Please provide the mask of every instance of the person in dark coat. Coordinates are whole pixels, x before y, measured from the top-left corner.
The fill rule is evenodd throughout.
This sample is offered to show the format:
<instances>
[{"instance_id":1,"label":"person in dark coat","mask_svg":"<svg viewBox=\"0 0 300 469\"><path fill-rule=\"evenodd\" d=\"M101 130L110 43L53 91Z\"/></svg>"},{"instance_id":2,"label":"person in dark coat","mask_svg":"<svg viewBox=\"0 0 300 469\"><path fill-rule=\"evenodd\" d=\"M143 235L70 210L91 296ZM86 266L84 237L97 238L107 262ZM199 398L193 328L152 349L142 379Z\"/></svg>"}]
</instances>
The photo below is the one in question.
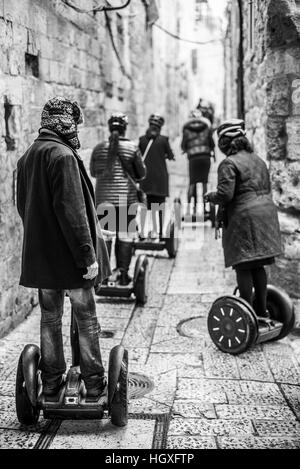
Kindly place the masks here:
<instances>
[{"instance_id":1,"label":"person in dark coat","mask_svg":"<svg viewBox=\"0 0 300 469\"><path fill-rule=\"evenodd\" d=\"M223 245L225 260L225 267L233 267L236 271L238 285L241 297L251 304L253 286L255 290L257 301L257 315L263 317L267 317L267 277L265 266L275 262L275 257L282 254L281 240L277 209L272 199L270 179L268 170L264 161L255 154L246 136L244 121L235 119L224 122L218 129L219 145L220 150L228 157L220 163L218 170L218 187L216 192L206 194L205 200L223 206Z\"/></svg>"},{"instance_id":2,"label":"person in dark coat","mask_svg":"<svg viewBox=\"0 0 300 469\"><path fill-rule=\"evenodd\" d=\"M211 167L211 158L215 156L214 152L215 144L213 138L213 129L210 121L202 115L201 111L197 110L191 112L189 121L184 125L183 132L183 136L181 146L183 152L187 154L189 162L189 178L188 201L188 207L189 211L187 214L189 217L191 208L191 202L194 198L193 215L197 216L197 207L198 203L197 190L197 184L201 182L203 189L203 196L204 214L206 214L204 200L204 196L207 192L207 187L210 169Z\"/></svg>"},{"instance_id":3,"label":"person in dark coat","mask_svg":"<svg viewBox=\"0 0 300 469\"><path fill-rule=\"evenodd\" d=\"M90 166L91 175L96 178L96 200L98 217L103 228L116 232L115 252L117 265L117 269L120 273L120 285L127 286L132 280L128 273L132 257L132 235L136 233L136 226L135 221L138 204L137 189L136 184L146 176L146 169L139 150L136 145L125 136L128 123L128 119L126 115L119 113L115 113L110 118L108 122L111 137L97 145L92 152ZM108 237L106 241L109 253L111 253L112 239Z\"/></svg>"},{"instance_id":4,"label":"person in dark coat","mask_svg":"<svg viewBox=\"0 0 300 469\"><path fill-rule=\"evenodd\" d=\"M176 160L169 142L169 137L161 135L161 130L165 122L164 118L157 114L152 114L149 119L149 127L144 136L140 137L139 142L139 147L144 159L147 170L147 175L141 185L142 189L147 195L148 210L152 210L152 231L148 234L153 238L163 238L164 215L166 199L169 195L169 178L166 160ZM159 230L157 227L157 212L159 216ZM144 219L143 225L146 223Z\"/></svg>"},{"instance_id":5,"label":"person in dark coat","mask_svg":"<svg viewBox=\"0 0 300 469\"><path fill-rule=\"evenodd\" d=\"M77 127L82 121L82 114L78 104L61 97L56 97L47 102L42 112L41 127L38 138L18 161L17 170L17 206L24 228L22 259L21 286L39 289L39 298L41 310L41 363L43 392L47 398L56 400L66 368L62 338L62 318L65 293L69 295L79 330L79 339L81 362L81 371L87 392L87 398L92 400L102 395L106 387L98 337L99 326L97 320L93 286L110 275L110 267L106 248L96 214L93 188L81 159L77 152L80 146Z\"/></svg>"}]
</instances>

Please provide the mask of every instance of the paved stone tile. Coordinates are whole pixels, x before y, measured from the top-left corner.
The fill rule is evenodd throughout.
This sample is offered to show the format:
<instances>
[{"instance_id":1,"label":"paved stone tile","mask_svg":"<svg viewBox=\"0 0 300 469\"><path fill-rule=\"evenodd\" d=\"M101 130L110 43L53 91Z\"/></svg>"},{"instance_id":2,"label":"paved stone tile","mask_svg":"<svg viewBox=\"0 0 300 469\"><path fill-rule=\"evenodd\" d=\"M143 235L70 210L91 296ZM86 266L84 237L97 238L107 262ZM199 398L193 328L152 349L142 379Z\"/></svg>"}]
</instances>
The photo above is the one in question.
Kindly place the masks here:
<instances>
[{"instance_id":1,"label":"paved stone tile","mask_svg":"<svg viewBox=\"0 0 300 469\"><path fill-rule=\"evenodd\" d=\"M252 437L242 438L244 437L232 438L222 437L217 439L218 441L218 445L220 449L300 449L300 438L278 438Z\"/></svg>"},{"instance_id":2,"label":"paved stone tile","mask_svg":"<svg viewBox=\"0 0 300 469\"><path fill-rule=\"evenodd\" d=\"M176 370L172 370L162 374L149 376L154 382L154 390L147 394L147 398L168 406L172 406L174 401L177 384L177 377Z\"/></svg>"},{"instance_id":3,"label":"paved stone tile","mask_svg":"<svg viewBox=\"0 0 300 469\"><path fill-rule=\"evenodd\" d=\"M203 360L204 364L205 374L208 378L212 377L223 378L229 378L236 379L240 378L239 370L237 364L236 357L230 355L226 355L214 348L204 350L203 355Z\"/></svg>"},{"instance_id":4,"label":"paved stone tile","mask_svg":"<svg viewBox=\"0 0 300 469\"><path fill-rule=\"evenodd\" d=\"M281 388L286 398L288 403L292 409L293 411L297 416L300 421L300 388L299 386L285 385L281 385Z\"/></svg>"},{"instance_id":5,"label":"paved stone tile","mask_svg":"<svg viewBox=\"0 0 300 469\"><path fill-rule=\"evenodd\" d=\"M26 426L26 427L20 424L16 416L16 412L1 412L0 410L0 433L6 431L7 429L14 430L18 430L33 433L41 433L41 432L45 427L48 423L48 421L43 419L41 415L40 420L36 425L32 426Z\"/></svg>"},{"instance_id":6,"label":"paved stone tile","mask_svg":"<svg viewBox=\"0 0 300 469\"><path fill-rule=\"evenodd\" d=\"M176 418L171 421L169 429L168 435L172 436L183 435L217 436L245 436L254 434L254 429L250 420L242 420L238 421L234 420L225 420L217 419L213 420L201 419L186 419Z\"/></svg>"},{"instance_id":7,"label":"paved stone tile","mask_svg":"<svg viewBox=\"0 0 300 469\"><path fill-rule=\"evenodd\" d=\"M227 396L224 387L222 383L215 380L195 379L184 379L180 378L178 381L178 388L176 394L176 399L184 399L191 400L196 399L203 402L208 403L227 403Z\"/></svg>"},{"instance_id":8,"label":"paved stone tile","mask_svg":"<svg viewBox=\"0 0 300 469\"><path fill-rule=\"evenodd\" d=\"M154 369L158 373L164 371L164 370L177 369L177 377L204 378L204 369L202 357L200 354L169 354L151 353L149 357L147 363L147 367Z\"/></svg>"},{"instance_id":9,"label":"paved stone tile","mask_svg":"<svg viewBox=\"0 0 300 469\"><path fill-rule=\"evenodd\" d=\"M153 336L159 312L157 309L146 308L137 308L134 313L134 315L124 336L121 344L125 347L149 347L152 341Z\"/></svg>"},{"instance_id":10,"label":"paved stone tile","mask_svg":"<svg viewBox=\"0 0 300 469\"><path fill-rule=\"evenodd\" d=\"M96 305L97 315L101 323L102 318L108 318L125 319L129 320L131 316L134 305L135 304L133 300L126 300L120 302L120 300L107 298L97 297L96 301Z\"/></svg>"},{"instance_id":11,"label":"paved stone tile","mask_svg":"<svg viewBox=\"0 0 300 469\"><path fill-rule=\"evenodd\" d=\"M184 418L198 418L213 419L217 418L216 412L214 406L211 404L200 401L194 400L186 401L175 400L173 408L173 417L175 418L179 417Z\"/></svg>"},{"instance_id":12,"label":"paved stone tile","mask_svg":"<svg viewBox=\"0 0 300 469\"><path fill-rule=\"evenodd\" d=\"M1 396L0 401L0 412L15 412L15 401L14 397L10 396Z\"/></svg>"},{"instance_id":13,"label":"paved stone tile","mask_svg":"<svg viewBox=\"0 0 300 469\"><path fill-rule=\"evenodd\" d=\"M293 413L288 406L261 406L245 405L247 406L239 405L220 405L216 404L215 407L216 413L218 418L223 419L253 419L276 420L297 420Z\"/></svg>"},{"instance_id":14,"label":"paved stone tile","mask_svg":"<svg viewBox=\"0 0 300 469\"><path fill-rule=\"evenodd\" d=\"M199 449L217 449L216 442L214 438L195 437L175 437L169 436L167 442L167 449L181 450L184 449L188 450Z\"/></svg>"},{"instance_id":15,"label":"paved stone tile","mask_svg":"<svg viewBox=\"0 0 300 469\"><path fill-rule=\"evenodd\" d=\"M169 414L171 407L170 405L163 404L156 401L152 399L148 399L148 394L145 398L137 400L131 400L129 403L129 414L140 414L138 415L145 414Z\"/></svg>"},{"instance_id":16,"label":"paved stone tile","mask_svg":"<svg viewBox=\"0 0 300 469\"><path fill-rule=\"evenodd\" d=\"M131 365L137 365L137 364L142 366L146 363L148 355L148 349L146 348L134 348L126 347L127 351L128 351L129 363L129 370L131 369Z\"/></svg>"},{"instance_id":17,"label":"paved stone tile","mask_svg":"<svg viewBox=\"0 0 300 469\"><path fill-rule=\"evenodd\" d=\"M155 424L155 420L136 420L130 419L127 427L119 428L112 425L109 420L105 420L99 421L79 421L81 422L67 421L63 422L49 449L127 449L151 449Z\"/></svg>"},{"instance_id":18,"label":"paved stone tile","mask_svg":"<svg viewBox=\"0 0 300 469\"><path fill-rule=\"evenodd\" d=\"M33 449L40 436L39 434L24 431L10 430L6 429L5 431L0 431L0 449Z\"/></svg>"},{"instance_id":19,"label":"paved stone tile","mask_svg":"<svg viewBox=\"0 0 300 469\"><path fill-rule=\"evenodd\" d=\"M227 394L229 403L231 404L258 405L267 405L271 406L275 405L285 405L286 402L280 391L278 385L271 383L249 382L241 382L239 383L235 383L234 389L228 390Z\"/></svg>"},{"instance_id":20,"label":"paved stone tile","mask_svg":"<svg viewBox=\"0 0 300 469\"><path fill-rule=\"evenodd\" d=\"M192 339L178 336L177 338L172 339L160 342L161 343L153 343L151 347L151 353L173 353L192 354L199 354L203 349L205 345L205 341L201 338L197 339Z\"/></svg>"},{"instance_id":21,"label":"paved stone tile","mask_svg":"<svg viewBox=\"0 0 300 469\"><path fill-rule=\"evenodd\" d=\"M9 396L14 397L15 393L15 383L12 381L3 381L5 382L0 382L0 396ZM0 401L2 398L3 397L0 397Z\"/></svg>"},{"instance_id":22,"label":"paved stone tile","mask_svg":"<svg viewBox=\"0 0 300 469\"><path fill-rule=\"evenodd\" d=\"M283 421L273 420L275 421L258 420L254 420L253 422L257 432L261 436L275 436L280 437L282 436L287 437L298 436L300 440L300 423L294 420L288 420Z\"/></svg>"},{"instance_id":23,"label":"paved stone tile","mask_svg":"<svg viewBox=\"0 0 300 469\"><path fill-rule=\"evenodd\" d=\"M243 354L236 357L237 366L238 366L241 378L245 380L254 380L271 382L275 380L270 370L269 366L260 346L258 346L253 349Z\"/></svg>"},{"instance_id":24,"label":"paved stone tile","mask_svg":"<svg viewBox=\"0 0 300 469\"><path fill-rule=\"evenodd\" d=\"M264 347L264 353L276 381L288 384L300 384L300 367L298 363L293 355L293 349L288 344L280 343L275 343L273 344L266 344Z\"/></svg>"}]
</instances>

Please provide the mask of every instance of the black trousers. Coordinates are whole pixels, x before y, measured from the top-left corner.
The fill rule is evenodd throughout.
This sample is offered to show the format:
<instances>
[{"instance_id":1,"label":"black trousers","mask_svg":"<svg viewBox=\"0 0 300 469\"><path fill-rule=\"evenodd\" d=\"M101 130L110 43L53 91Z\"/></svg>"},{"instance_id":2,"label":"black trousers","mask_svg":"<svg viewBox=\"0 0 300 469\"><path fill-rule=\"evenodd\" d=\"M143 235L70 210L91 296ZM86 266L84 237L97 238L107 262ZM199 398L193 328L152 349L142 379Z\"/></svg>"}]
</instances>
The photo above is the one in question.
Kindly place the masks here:
<instances>
[{"instance_id":1,"label":"black trousers","mask_svg":"<svg viewBox=\"0 0 300 469\"><path fill-rule=\"evenodd\" d=\"M240 292L240 296L252 305L253 290L254 288L256 299L256 314L261 317L267 317L267 276L265 268L261 265L246 270L244 266L240 268L237 265L236 269L237 282Z\"/></svg>"}]
</instances>

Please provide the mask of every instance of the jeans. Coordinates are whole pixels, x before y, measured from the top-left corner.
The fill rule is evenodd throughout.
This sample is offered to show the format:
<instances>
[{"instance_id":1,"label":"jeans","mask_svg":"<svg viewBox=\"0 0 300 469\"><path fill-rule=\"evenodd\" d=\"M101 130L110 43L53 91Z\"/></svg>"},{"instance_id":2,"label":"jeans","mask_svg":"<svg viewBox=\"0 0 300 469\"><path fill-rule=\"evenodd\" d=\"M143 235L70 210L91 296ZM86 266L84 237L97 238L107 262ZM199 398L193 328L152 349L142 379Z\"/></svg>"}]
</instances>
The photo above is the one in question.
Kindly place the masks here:
<instances>
[{"instance_id":1,"label":"jeans","mask_svg":"<svg viewBox=\"0 0 300 469\"><path fill-rule=\"evenodd\" d=\"M63 347L62 328L62 320L65 292L69 296L72 306L79 333L80 365L81 372L87 391L91 390L100 392L103 388L104 368L102 362L99 343L99 326L96 315L96 307L93 289L60 290L55 290L41 289L39 292L39 299L41 310L41 366L43 389L44 393L50 394L56 391L61 382L63 374L66 372L66 366Z\"/></svg>"}]
</instances>

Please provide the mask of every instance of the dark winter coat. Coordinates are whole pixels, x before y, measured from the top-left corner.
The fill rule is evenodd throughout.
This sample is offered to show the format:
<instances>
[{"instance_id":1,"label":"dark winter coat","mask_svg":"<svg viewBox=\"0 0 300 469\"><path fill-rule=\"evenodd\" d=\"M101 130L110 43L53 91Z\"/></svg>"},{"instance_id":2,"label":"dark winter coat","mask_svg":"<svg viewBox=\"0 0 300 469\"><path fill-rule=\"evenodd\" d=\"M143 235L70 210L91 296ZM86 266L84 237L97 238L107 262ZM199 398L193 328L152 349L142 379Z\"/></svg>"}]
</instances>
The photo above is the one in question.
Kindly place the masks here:
<instances>
[{"instance_id":1,"label":"dark winter coat","mask_svg":"<svg viewBox=\"0 0 300 469\"><path fill-rule=\"evenodd\" d=\"M135 187L128 177L127 171L136 182L145 178L146 173L146 169L139 150L133 142L124 137L120 137L119 142L119 153L112 171L111 175L103 175L107 165L108 150L109 148L109 141L103 142L96 146L92 153L90 165L90 174L97 179L96 184L96 205L105 204L111 204L115 206L125 205L129 205L137 203L137 192Z\"/></svg>"},{"instance_id":2,"label":"dark winter coat","mask_svg":"<svg viewBox=\"0 0 300 469\"><path fill-rule=\"evenodd\" d=\"M195 118L188 121L185 125L183 129L183 136L181 146L184 153L187 153L189 159L197 158L202 157L210 157L215 147L215 144L213 138L213 131L210 122L206 119L199 119Z\"/></svg>"},{"instance_id":3,"label":"dark winter coat","mask_svg":"<svg viewBox=\"0 0 300 469\"><path fill-rule=\"evenodd\" d=\"M281 255L281 245L280 230L277 211L272 199L269 173L265 162L254 153L249 153L244 150L223 160L218 169L218 185L217 192L211 197L211 201L224 206L226 215L225 226L223 233L223 244L226 267L237 265L244 262L262 260Z\"/></svg>"},{"instance_id":4,"label":"dark winter coat","mask_svg":"<svg viewBox=\"0 0 300 469\"><path fill-rule=\"evenodd\" d=\"M96 214L93 187L86 172L83 162L75 151L54 132L43 130L35 142L18 161L17 204L19 213L23 221L24 231L22 259L22 268L20 284L26 287L49 289L67 289L88 288L108 277L111 272L106 248ZM83 275L87 273L87 267L93 264L97 259L99 264L99 277L95 280L84 280Z\"/></svg>"},{"instance_id":5,"label":"dark winter coat","mask_svg":"<svg viewBox=\"0 0 300 469\"><path fill-rule=\"evenodd\" d=\"M141 185L142 188L146 194L156 196L165 197L169 197L169 178L166 159L173 160L175 159L174 154L171 148L168 137L159 134L155 139L145 160L147 171L147 175ZM142 155L144 155L150 139L147 135L140 137L139 146Z\"/></svg>"}]
</instances>

